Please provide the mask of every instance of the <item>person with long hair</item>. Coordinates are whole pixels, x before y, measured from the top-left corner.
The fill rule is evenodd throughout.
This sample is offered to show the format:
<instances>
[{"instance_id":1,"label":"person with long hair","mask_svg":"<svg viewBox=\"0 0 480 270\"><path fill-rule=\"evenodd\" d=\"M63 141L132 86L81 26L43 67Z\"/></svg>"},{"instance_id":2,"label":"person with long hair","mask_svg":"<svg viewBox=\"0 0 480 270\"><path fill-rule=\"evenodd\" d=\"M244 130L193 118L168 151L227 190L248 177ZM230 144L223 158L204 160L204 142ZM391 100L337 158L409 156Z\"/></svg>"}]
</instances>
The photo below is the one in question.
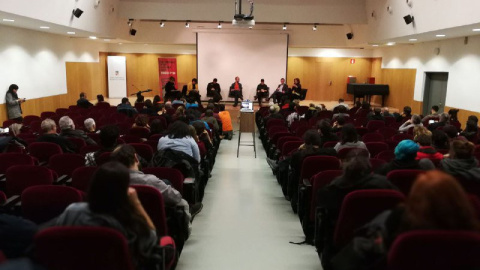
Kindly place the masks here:
<instances>
[{"instance_id":1,"label":"person with long hair","mask_svg":"<svg viewBox=\"0 0 480 270\"><path fill-rule=\"evenodd\" d=\"M24 98L19 98L17 94L19 87L15 84L11 84L6 94L5 98L5 102L7 107L7 111L8 119L15 120L21 122L23 121L21 105L21 103L23 103L27 100Z\"/></svg>"},{"instance_id":2,"label":"person with long hair","mask_svg":"<svg viewBox=\"0 0 480 270\"><path fill-rule=\"evenodd\" d=\"M459 176L465 178L472 179L478 177L478 173L472 174L471 170L478 168L478 162L474 156L475 145L469 141L457 140L452 140L451 146L449 152L448 158L443 159L440 163L441 168L450 175L455 176Z\"/></svg>"},{"instance_id":3,"label":"person with long hair","mask_svg":"<svg viewBox=\"0 0 480 270\"><path fill-rule=\"evenodd\" d=\"M291 88L291 97L289 97L293 100L296 99L300 99L301 94L300 92L302 88L302 86L299 78L295 78Z\"/></svg>"},{"instance_id":4,"label":"person with long hair","mask_svg":"<svg viewBox=\"0 0 480 270\"><path fill-rule=\"evenodd\" d=\"M423 125L421 121L421 117L419 115L415 114L416 115L412 115L411 119L408 120L403 123L399 128L399 132L406 132L411 128L419 127L423 127Z\"/></svg>"},{"instance_id":5,"label":"person with long hair","mask_svg":"<svg viewBox=\"0 0 480 270\"><path fill-rule=\"evenodd\" d=\"M176 121L170 125L165 135L159 139L157 150L159 151L169 149L179 151L184 153L192 157L199 162L201 161L199 149L197 143L191 135L190 129L188 125L181 121Z\"/></svg>"},{"instance_id":6,"label":"person with long hair","mask_svg":"<svg viewBox=\"0 0 480 270\"><path fill-rule=\"evenodd\" d=\"M114 125L108 125L101 128L100 133L100 144L101 148L97 151L88 153L85 156L86 166L97 166L96 159L102 154L106 152L112 152L116 147L118 143L117 141L119 137L120 132L118 126Z\"/></svg>"},{"instance_id":7,"label":"person with long hair","mask_svg":"<svg viewBox=\"0 0 480 270\"><path fill-rule=\"evenodd\" d=\"M152 256L153 250L158 244L157 237L154 224L144 209L137 195L135 189L129 187L130 181L130 177L128 169L123 165L117 162L108 162L99 168L93 176L88 192L88 197L87 202L74 203L67 207L65 211L59 216L55 222L55 226L99 226L112 228L121 232L127 240L134 264L140 270Z\"/></svg>"},{"instance_id":8,"label":"person with long hair","mask_svg":"<svg viewBox=\"0 0 480 270\"><path fill-rule=\"evenodd\" d=\"M343 126L342 130L342 134L341 141L336 144L334 148L337 152L338 153L341 149L346 148L362 148L368 150L366 146L363 142L359 140L358 135L355 128L352 124L347 124Z\"/></svg>"}]
</instances>

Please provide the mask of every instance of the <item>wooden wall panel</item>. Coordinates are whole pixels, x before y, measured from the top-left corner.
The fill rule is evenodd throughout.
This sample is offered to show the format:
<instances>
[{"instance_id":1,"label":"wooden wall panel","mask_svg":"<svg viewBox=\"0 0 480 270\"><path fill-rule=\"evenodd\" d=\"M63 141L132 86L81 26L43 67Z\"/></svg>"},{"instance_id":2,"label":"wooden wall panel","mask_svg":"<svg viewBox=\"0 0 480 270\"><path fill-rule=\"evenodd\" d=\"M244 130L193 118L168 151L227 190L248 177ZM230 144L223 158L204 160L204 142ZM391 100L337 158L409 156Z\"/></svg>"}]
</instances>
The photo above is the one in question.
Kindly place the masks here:
<instances>
[{"instance_id":1,"label":"wooden wall panel","mask_svg":"<svg viewBox=\"0 0 480 270\"><path fill-rule=\"evenodd\" d=\"M142 54L130 53L126 54L120 53L100 53L104 55L106 60L106 56L126 56L127 84L127 94L130 95L135 93L141 90L152 89L152 92L144 94L143 96L152 97L158 94L161 88L159 84L159 75L158 58L164 57L167 58L177 58L177 75L179 88L191 81L191 79L197 77L197 72L196 55L155 54Z\"/></svg>"},{"instance_id":2,"label":"wooden wall panel","mask_svg":"<svg viewBox=\"0 0 480 270\"><path fill-rule=\"evenodd\" d=\"M390 87L390 93L386 100L386 106L397 108L401 110L405 106L409 106L413 109L418 107L418 103L415 103L413 99L415 82L416 70L414 69L382 69L381 79L377 82L383 84L388 84Z\"/></svg>"},{"instance_id":3,"label":"wooden wall panel","mask_svg":"<svg viewBox=\"0 0 480 270\"><path fill-rule=\"evenodd\" d=\"M458 119L460 122L462 126L460 127L463 129L465 128L468 117L469 116L474 115L478 117L480 120L480 112L475 112L467 110L460 109L458 113ZM453 109L453 107L445 106L445 112L447 112L451 109Z\"/></svg>"},{"instance_id":4,"label":"wooden wall panel","mask_svg":"<svg viewBox=\"0 0 480 270\"><path fill-rule=\"evenodd\" d=\"M357 58L355 64L350 64L350 58L328 58L306 57L288 57L287 84L291 85L295 77L300 78L303 87L309 89L307 95L307 99L312 100L318 100L325 101L336 100L339 98L343 98L347 100L353 100L352 96L346 94L346 82L348 76L356 76L358 82L366 82L368 77L370 77L372 72L372 58Z\"/></svg>"}]
</instances>

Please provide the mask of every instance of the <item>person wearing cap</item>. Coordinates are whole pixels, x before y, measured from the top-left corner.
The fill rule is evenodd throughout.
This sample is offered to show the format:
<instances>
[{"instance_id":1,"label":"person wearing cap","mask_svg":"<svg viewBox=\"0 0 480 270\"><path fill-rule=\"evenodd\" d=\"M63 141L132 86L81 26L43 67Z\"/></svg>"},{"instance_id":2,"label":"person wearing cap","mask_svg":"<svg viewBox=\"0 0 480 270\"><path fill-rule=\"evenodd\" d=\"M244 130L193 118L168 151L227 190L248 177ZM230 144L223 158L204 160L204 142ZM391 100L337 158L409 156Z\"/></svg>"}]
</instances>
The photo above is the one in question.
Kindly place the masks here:
<instances>
[{"instance_id":1,"label":"person wearing cap","mask_svg":"<svg viewBox=\"0 0 480 270\"><path fill-rule=\"evenodd\" d=\"M411 140L402 140L397 146L394 151L395 155L395 159L376 170L376 173L383 175L387 175L390 171L397 170L429 170L436 169L432 161L428 159L424 159L416 160L417 153L421 147L418 144Z\"/></svg>"},{"instance_id":2,"label":"person wearing cap","mask_svg":"<svg viewBox=\"0 0 480 270\"><path fill-rule=\"evenodd\" d=\"M264 83L264 79L261 79L260 85L259 83L256 90L257 95L254 98L255 100L258 99L259 106L261 106L262 98L268 98L268 93L269 87Z\"/></svg>"},{"instance_id":3,"label":"person wearing cap","mask_svg":"<svg viewBox=\"0 0 480 270\"><path fill-rule=\"evenodd\" d=\"M221 88L219 84L217 82L217 78L214 78L212 82L208 83L207 88L207 96L210 97L214 97L217 95L219 95L221 97L220 91L221 93Z\"/></svg>"}]
</instances>

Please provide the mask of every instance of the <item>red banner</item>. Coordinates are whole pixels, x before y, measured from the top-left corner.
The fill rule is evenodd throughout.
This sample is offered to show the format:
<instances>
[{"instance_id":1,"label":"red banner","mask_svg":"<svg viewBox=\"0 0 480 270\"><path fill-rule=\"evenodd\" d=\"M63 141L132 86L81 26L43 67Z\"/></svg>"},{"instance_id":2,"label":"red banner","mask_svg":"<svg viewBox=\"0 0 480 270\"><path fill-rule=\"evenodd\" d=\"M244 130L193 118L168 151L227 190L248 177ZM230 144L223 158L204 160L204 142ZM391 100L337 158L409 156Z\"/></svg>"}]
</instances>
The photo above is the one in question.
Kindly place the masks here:
<instances>
[{"instance_id":1,"label":"red banner","mask_svg":"<svg viewBox=\"0 0 480 270\"><path fill-rule=\"evenodd\" d=\"M178 89L177 82L177 59L175 58L158 58L159 70L160 93L160 96L163 97L163 91L165 84L169 81L170 77L174 77L175 79L175 88Z\"/></svg>"}]
</instances>

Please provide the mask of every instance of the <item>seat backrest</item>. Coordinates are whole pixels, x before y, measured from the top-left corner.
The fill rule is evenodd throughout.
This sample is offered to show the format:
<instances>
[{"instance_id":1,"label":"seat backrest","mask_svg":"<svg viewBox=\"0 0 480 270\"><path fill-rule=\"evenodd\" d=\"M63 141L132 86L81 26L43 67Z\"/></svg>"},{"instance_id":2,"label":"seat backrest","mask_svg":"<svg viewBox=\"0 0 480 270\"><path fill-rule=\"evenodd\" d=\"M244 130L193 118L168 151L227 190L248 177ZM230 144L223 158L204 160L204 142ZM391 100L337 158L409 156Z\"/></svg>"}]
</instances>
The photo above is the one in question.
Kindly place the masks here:
<instances>
[{"instance_id":1,"label":"seat backrest","mask_svg":"<svg viewBox=\"0 0 480 270\"><path fill-rule=\"evenodd\" d=\"M381 128L385 127L385 121L383 120L369 120L366 127L369 131L369 132L373 132Z\"/></svg>"},{"instance_id":2,"label":"seat backrest","mask_svg":"<svg viewBox=\"0 0 480 270\"><path fill-rule=\"evenodd\" d=\"M158 142L158 140L164 135L162 134L155 134L151 135L148 139L149 140L153 140Z\"/></svg>"},{"instance_id":3,"label":"seat backrest","mask_svg":"<svg viewBox=\"0 0 480 270\"><path fill-rule=\"evenodd\" d=\"M384 136L382 134L378 133L366 133L366 134L362 136L362 140L364 143L371 142L384 142L385 140Z\"/></svg>"},{"instance_id":4,"label":"seat backrest","mask_svg":"<svg viewBox=\"0 0 480 270\"><path fill-rule=\"evenodd\" d=\"M95 159L96 164L98 165L96 166L100 166L110 161L111 152L105 152L101 154Z\"/></svg>"},{"instance_id":5,"label":"seat backrest","mask_svg":"<svg viewBox=\"0 0 480 270\"><path fill-rule=\"evenodd\" d=\"M405 133L400 133L392 136L392 141L399 142L403 140L408 140L406 139L413 140L413 135Z\"/></svg>"},{"instance_id":6,"label":"seat backrest","mask_svg":"<svg viewBox=\"0 0 480 270\"><path fill-rule=\"evenodd\" d=\"M348 156L349 152L354 150L360 152L357 154L368 157L370 155L368 151L369 150L367 150L363 148L351 147L347 147L339 150L337 154L337 157L342 160L347 158L346 157Z\"/></svg>"},{"instance_id":7,"label":"seat backrest","mask_svg":"<svg viewBox=\"0 0 480 270\"><path fill-rule=\"evenodd\" d=\"M272 119L268 119L267 124L266 122L266 127L267 131L270 127L277 126L284 126L285 128L286 124L285 121L283 119L279 119L273 118Z\"/></svg>"},{"instance_id":8,"label":"seat backrest","mask_svg":"<svg viewBox=\"0 0 480 270\"><path fill-rule=\"evenodd\" d=\"M372 157L374 157L380 152L388 150L389 148L388 144L387 144L383 142L366 142L365 144Z\"/></svg>"},{"instance_id":9,"label":"seat backrest","mask_svg":"<svg viewBox=\"0 0 480 270\"><path fill-rule=\"evenodd\" d=\"M372 172L374 172L379 168L388 163L384 160L375 158L370 158L370 162L372 166Z\"/></svg>"},{"instance_id":10,"label":"seat backrest","mask_svg":"<svg viewBox=\"0 0 480 270\"><path fill-rule=\"evenodd\" d=\"M67 137L68 140L73 143L76 147L77 153L79 153L82 148L87 145L85 141L86 140L80 139L82 138L71 137Z\"/></svg>"},{"instance_id":11,"label":"seat backrest","mask_svg":"<svg viewBox=\"0 0 480 270\"><path fill-rule=\"evenodd\" d=\"M29 126L31 122L36 121L41 121L41 118L39 116L33 115L28 115L23 118L23 124Z\"/></svg>"},{"instance_id":12,"label":"seat backrest","mask_svg":"<svg viewBox=\"0 0 480 270\"><path fill-rule=\"evenodd\" d=\"M182 173L178 170L174 168L158 167L154 167L150 168L144 168L143 171L146 174L150 174L154 175L160 179L165 179L171 182L173 187L177 190L183 195L183 187L184 177Z\"/></svg>"},{"instance_id":13,"label":"seat backrest","mask_svg":"<svg viewBox=\"0 0 480 270\"><path fill-rule=\"evenodd\" d=\"M15 195L20 195L27 187L39 185L52 185L54 180L54 173L49 169L45 167L30 165L15 165L7 169L6 174L6 187L8 196Z\"/></svg>"},{"instance_id":14,"label":"seat backrest","mask_svg":"<svg viewBox=\"0 0 480 270\"><path fill-rule=\"evenodd\" d=\"M19 165L35 165L34 160L32 157L26 154L18 153L4 153L0 154L0 174L5 174L8 168L12 166Z\"/></svg>"},{"instance_id":15,"label":"seat backrest","mask_svg":"<svg viewBox=\"0 0 480 270\"><path fill-rule=\"evenodd\" d=\"M97 167L88 167L84 166L76 169L72 172L72 181L71 186L75 188L84 192L87 192L92 178L97 169Z\"/></svg>"},{"instance_id":16,"label":"seat backrest","mask_svg":"<svg viewBox=\"0 0 480 270\"><path fill-rule=\"evenodd\" d=\"M416 230L401 234L396 238L388 254L388 270L420 270L431 269L440 270L463 269L480 269L480 256L478 256L478 251L480 247L480 234L477 232L461 231L423 230Z\"/></svg>"},{"instance_id":17,"label":"seat backrest","mask_svg":"<svg viewBox=\"0 0 480 270\"><path fill-rule=\"evenodd\" d=\"M66 175L70 177L75 169L84 166L85 162L85 159L81 154L65 153L63 154L57 154L52 156L49 161L48 167L55 171L59 176Z\"/></svg>"},{"instance_id":18,"label":"seat backrest","mask_svg":"<svg viewBox=\"0 0 480 270\"><path fill-rule=\"evenodd\" d=\"M81 191L73 188L65 186L48 185L46 186L34 186L26 188L21 195L22 211L23 217L24 217L38 224L46 222L60 215L66 208L69 204L76 202L81 202L83 199Z\"/></svg>"},{"instance_id":19,"label":"seat backrest","mask_svg":"<svg viewBox=\"0 0 480 270\"><path fill-rule=\"evenodd\" d=\"M133 135L125 135L120 138L124 141L126 142L124 143L142 143L143 141L141 137Z\"/></svg>"},{"instance_id":20,"label":"seat backrest","mask_svg":"<svg viewBox=\"0 0 480 270\"><path fill-rule=\"evenodd\" d=\"M281 150L283 146L286 142L293 141L301 141L301 139L295 136L289 135L291 136L284 136L278 139L276 143L277 149L279 149Z\"/></svg>"},{"instance_id":21,"label":"seat backrest","mask_svg":"<svg viewBox=\"0 0 480 270\"><path fill-rule=\"evenodd\" d=\"M267 132L269 137L271 138L275 133L284 132L288 132L288 128L285 126L274 126L267 128Z\"/></svg>"},{"instance_id":22,"label":"seat backrest","mask_svg":"<svg viewBox=\"0 0 480 270\"><path fill-rule=\"evenodd\" d=\"M57 154L62 154L63 152L60 146L54 143L46 142L33 142L28 145L28 150L30 155L36 158L41 162L48 162L49 158L54 155Z\"/></svg>"},{"instance_id":23,"label":"seat backrest","mask_svg":"<svg viewBox=\"0 0 480 270\"><path fill-rule=\"evenodd\" d=\"M168 233L168 229L166 219L165 209L163 197L160 191L156 188L150 186L142 185L131 185L136 191L139 199L142 205L154 224L157 231L157 236L166 236Z\"/></svg>"},{"instance_id":24,"label":"seat backrest","mask_svg":"<svg viewBox=\"0 0 480 270\"><path fill-rule=\"evenodd\" d=\"M281 152L281 156L285 156L287 155L294 150L299 148L303 143L303 141L299 140L301 141L288 141L283 144Z\"/></svg>"},{"instance_id":25,"label":"seat backrest","mask_svg":"<svg viewBox=\"0 0 480 270\"><path fill-rule=\"evenodd\" d=\"M386 151L379 152L375 157L375 158L385 160L383 161L389 162L395 159L395 156L394 151L390 150L386 150Z\"/></svg>"},{"instance_id":26,"label":"seat backrest","mask_svg":"<svg viewBox=\"0 0 480 270\"><path fill-rule=\"evenodd\" d=\"M133 127L132 129L131 127L128 133L129 135L136 136L141 138L145 138L145 139L149 137L150 135L150 130L146 128L142 127Z\"/></svg>"},{"instance_id":27,"label":"seat backrest","mask_svg":"<svg viewBox=\"0 0 480 270\"><path fill-rule=\"evenodd\" d=\"M405 195L408 195L412 186L418 175L424 172L425 171L419 170L392 170L394 171L390 171L387 175L387 179L393 183L394 185L398 187L401 192Z\"/></svg>"},{"instance_id":28,"label":"seat backrest","mask_svg":"<svg viewBox=\"0 0 480 270\"><path fill-rule=\"evenodd\" d=\"M329 142L325 142L323 145L323 148L334 148L338 142L339 141L327 141Z\"/></svg>"},{"instance_id":29,"label":"seat backrest","mask_svg":"<svg viewBox=\"0 0 480 270\"><path fill-rule=\"evenodd\" d=\"M386 140L390 138L399 132L397 131L399 130L389 127L384 127L376 130L376 132L382 134Z\"/></svg>"},{"instance_id":30,"label":"seat backrest","mask_svg":"<svg viewBox=\"0 0 480 270\"><path fill-rule=\"evenodd\" d=\"M392 209L397 205L405 200L405 196L400 192L392 190L357 190L347 194L342 203L339 216L335 227L334 238L334 243L336 247L340 248L349 243L353 239L355 230L361 227L370 221L379 214L386 210Z\"/></svg>"},{"instance_id":31,"label":"seat backrest","mask_svg":"<svg viewBox=\"0 0 480 270\"><path fill-rule=\"evenodd\" d=\"M299 180L301 184L304 179L309 179L316 174L323 171L328 170L336 170L340 169L340 161L336 157L328 156L311 156L305 158L302 163L301 171Z\"/></svg>"},{"instance_id":32,"label":"seat backrest","mask_svg":"<svg viewBox=\"0 0 480 270\"><path fill-rule=\"evenodd\" d=\"M153 156L154 151L150 145L142 143L130 143L129 145L133 146L137 154L143 158L148 162L150 162Z\"/></svg>"},{"instance_id":33,"label":"seat backrest","mask_svg":"<svg viewBox=\"0 0 480 270\"><path fill-rule=\"evenodd\" d=\"M311 203L310 210L310 220L313 222L315 219L315 214L317 201L316 196L317 192L324 187L329 184L337 177L341 176L343 172L341 171L343 170L327 170L320 172L311 178L312 192L311 200L310 205Z\"/></svg>"},{"instance_id":34,"label":"seat backrest","mask_svg":"<svg viewBox=\"0 0 480 270\"><path fill-rule=\"evenodd\" d=\"M132 264L131 257L126 239L119 231L110 228L100 227L52 227L40 231L35 235L34 242L34 258L42 265L49 269L64 270L68 269L73 270L133 270L134 268Z\"/></svg>"},{"instance_id":35,"label":"seat backrest","mask_svg":"<svg viewBox=\"0 0 480 270\"><path fill-rule=\"evenodd\" d=\"M51 118L56 115L56 113L52 111L44 111L46 112L42 112L40 116L42 120L44 120L48 118Z\"/></svg>"}]
</instances>

